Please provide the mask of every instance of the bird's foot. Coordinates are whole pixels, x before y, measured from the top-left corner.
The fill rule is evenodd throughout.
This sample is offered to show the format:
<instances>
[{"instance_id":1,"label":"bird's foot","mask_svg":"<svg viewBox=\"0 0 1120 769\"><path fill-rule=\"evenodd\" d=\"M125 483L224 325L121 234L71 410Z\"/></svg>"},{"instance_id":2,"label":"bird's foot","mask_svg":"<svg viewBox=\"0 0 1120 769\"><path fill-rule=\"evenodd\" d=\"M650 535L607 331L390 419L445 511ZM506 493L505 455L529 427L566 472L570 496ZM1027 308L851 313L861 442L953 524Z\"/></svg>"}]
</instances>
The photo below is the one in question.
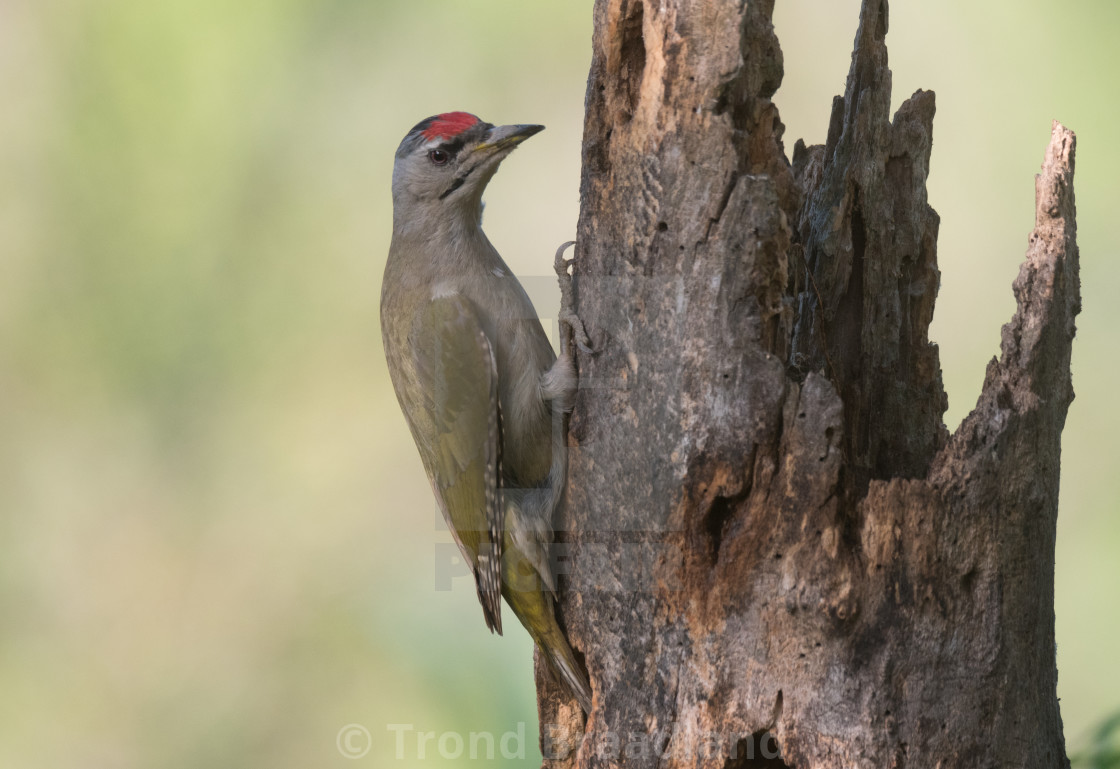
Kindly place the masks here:
<instances>
[{"instance_id":1,"label":"bird's foot","mask_svg":"<svg viewBox=\"0 0 1120 769\"><path fill-rule=\"evenodd\" d=\"M560 346L562 355L567 353L569 338L573 338L581 351L591 354L596 352L581 320L574 310L574 302L572 294L572 276L568 271L574 262L574 258L568 259L564 257L564 252L570 247L575 245L575 241L570 241L563 244L557 249L554 259L554 269L558 278L561 294L561 301L558 321L569 329L569 333L561 332Z\"/></svg>"}]
</instances>

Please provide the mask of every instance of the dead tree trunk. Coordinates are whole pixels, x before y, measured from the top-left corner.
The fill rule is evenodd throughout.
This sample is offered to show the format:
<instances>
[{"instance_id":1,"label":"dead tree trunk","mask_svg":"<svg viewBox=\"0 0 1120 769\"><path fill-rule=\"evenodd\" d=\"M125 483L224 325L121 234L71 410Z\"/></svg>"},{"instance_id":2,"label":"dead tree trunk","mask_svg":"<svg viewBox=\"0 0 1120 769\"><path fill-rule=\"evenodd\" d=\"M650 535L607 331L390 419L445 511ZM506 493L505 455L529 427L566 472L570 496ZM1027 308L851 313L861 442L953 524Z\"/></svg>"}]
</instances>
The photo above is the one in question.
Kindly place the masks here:
<instances>
[{"instance_id":1,"label":"dead tree trunk","mask_svg":"<svg viewBox=\"0 0 1120 769\"><path fill-rule=\"evenodd\" d=\"M563 614L575 648L585 655L596 695L588 722L541 678L542 744L550 767L1068 767L1055 691L1053 576L1061 430L1072 395L1069 363L1079 289L1073 189L1074 134L1056 124L1037 186L1036 226L1014 290L1018 303L975 409L952 436L941 422L946 405L936 348L926 336L939 280L936 259L937 214L927 204L925 186L932 141L933 93L918 91L891 117L886 0L865 0L845 94L834 101L826 146L796 147L787 162L777 108L770 100L783 75L782 55L771 22L773 0L597 0L586 118L581 213L575 269L577 308L597 350L579 357L581 392L570 424L570 479L561 528L569 541Z\"/></svg>"}]
</instances>

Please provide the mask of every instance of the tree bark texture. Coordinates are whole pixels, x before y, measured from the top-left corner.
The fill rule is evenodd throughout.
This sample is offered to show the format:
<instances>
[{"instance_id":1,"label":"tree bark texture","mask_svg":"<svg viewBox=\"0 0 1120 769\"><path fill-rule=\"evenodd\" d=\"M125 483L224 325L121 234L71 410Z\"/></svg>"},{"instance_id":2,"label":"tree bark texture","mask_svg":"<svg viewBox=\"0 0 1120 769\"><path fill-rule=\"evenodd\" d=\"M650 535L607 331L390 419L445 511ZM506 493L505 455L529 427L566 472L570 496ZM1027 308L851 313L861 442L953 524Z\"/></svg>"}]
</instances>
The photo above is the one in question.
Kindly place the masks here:
<instances>
[{"instance_id":1,"label":"tree bark texture","mask_svg":"<svg viewBox=\"0 0 1120 769\"><path fill-rule=\"evenodd\" d=\"M596 696L589 720L540 674L542 743L548 767L1068 767L1056 695L1053 578L1061 432L1072 393L1069 363L1079 291L1073 188L1074 134L1056 123L1037 187L1036 225L1014 290L1019 309L1002 331L1002 354L991 362L977 406L952 436L941 422L947 404L936 351L927 334L939 281L936 257L938 218L926 198L935 95L919 90L890 117L886 0L864 0L845 93L834 100L826 145L784 151L778 110L771 100L784 69L771 18L774 0L597 0L588 95L575 282L577 309L597 349L579 356L581 388L570 426L570 479L560 527L567 554L563 616L574 648L585 656Z\"/></svg>"}]
</instances>

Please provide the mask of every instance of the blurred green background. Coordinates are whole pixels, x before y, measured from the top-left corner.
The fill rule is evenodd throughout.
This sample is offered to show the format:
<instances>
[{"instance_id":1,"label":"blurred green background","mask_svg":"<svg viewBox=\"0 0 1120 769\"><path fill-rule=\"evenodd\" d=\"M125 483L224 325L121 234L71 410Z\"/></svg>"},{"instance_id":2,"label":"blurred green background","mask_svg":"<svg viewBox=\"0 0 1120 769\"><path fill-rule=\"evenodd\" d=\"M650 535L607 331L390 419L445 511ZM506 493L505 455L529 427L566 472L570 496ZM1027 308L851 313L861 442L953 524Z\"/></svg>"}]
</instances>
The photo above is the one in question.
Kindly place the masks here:
<instances>
[{"instance_id":1,"label":"blurred green background","mask_svg":"<svg viewBox=\"0 0 1120 769\"><path fill-rule=\"evenodd\" d=\"M502 640L487 633L469 582L435 590L436 543L449 543L383 369L378 321L379 282L390 235L392 151L406 130L428 114L463 108L494 122L540 122L549 128L508 161L488 192L487 232L516 272L546 286L553 248L576 231L583 92L590 55L591 0L378 0L0 0L0 767L406 766L475 764L442 759L434 740L421 761L411 733L400 761L389 724L411 724L417 731L525 731L523 765L537 763L530 641L514 624ZM1067 422L1057 560L1059 694L1072 748L1120 704L1117 658L1120 543L1116 343L1120 278L1116 208L1120 7L1110 1L896 2L891 9L890 46L896 105L920 86L938 92L929 198L941 216L941 294L932 334L941 346L952 428L968 412L1013 306L1011 289L1033 217L1033 181L1055 117L1079 132L1077 180L1084 302L1074 360L1077 396ZM831 97L842 92L859 9L857 0L779 0L775 21L785 54L786 78L775 98L793 140L824 141ZM348 723L369 729L371 749L359 762L344 758L335 738ZM345 749L363 747L361 733L342 740Z\"/></svg>"}]
</instances>

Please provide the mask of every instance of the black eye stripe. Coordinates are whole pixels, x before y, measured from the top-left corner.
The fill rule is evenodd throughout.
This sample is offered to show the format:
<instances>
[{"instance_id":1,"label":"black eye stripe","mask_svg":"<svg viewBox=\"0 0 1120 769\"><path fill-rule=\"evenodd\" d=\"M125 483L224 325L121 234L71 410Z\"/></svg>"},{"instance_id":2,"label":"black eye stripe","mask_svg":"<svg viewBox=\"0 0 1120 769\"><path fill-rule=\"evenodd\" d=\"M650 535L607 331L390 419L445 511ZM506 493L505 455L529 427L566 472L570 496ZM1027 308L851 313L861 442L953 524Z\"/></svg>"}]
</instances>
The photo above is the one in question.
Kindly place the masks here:
<instances>
[{"instance_id":1,"label":"black eye stripe","mask_svg":"<svg viewBox=\"0 0 1120 769\"><path fill-rule=\"evenodd\" d=\"M453 158L463 147L466 143L461 139L458 139L443 143L438 146L438 149L447 152Z\"/></svg>"}]
</instances>

